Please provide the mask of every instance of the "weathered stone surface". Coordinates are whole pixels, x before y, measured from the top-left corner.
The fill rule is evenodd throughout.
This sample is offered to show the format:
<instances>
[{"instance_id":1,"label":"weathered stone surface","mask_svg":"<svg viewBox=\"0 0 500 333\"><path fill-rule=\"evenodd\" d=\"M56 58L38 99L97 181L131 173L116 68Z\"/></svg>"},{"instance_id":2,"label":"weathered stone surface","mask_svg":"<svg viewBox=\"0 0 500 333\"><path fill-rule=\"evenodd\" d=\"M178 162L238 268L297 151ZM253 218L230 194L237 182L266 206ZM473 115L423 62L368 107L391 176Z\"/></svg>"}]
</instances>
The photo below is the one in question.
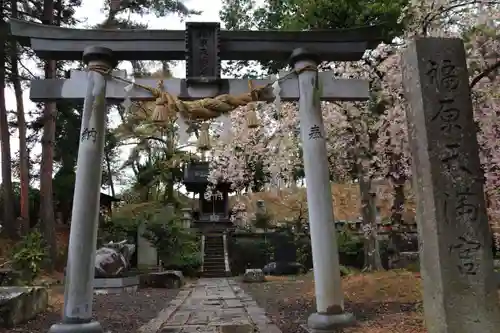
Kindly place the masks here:
<instances>
[{"instance_id":1,"label":"weathered stone surface","mask_svg":"<svg viewBox=\"0 0 500 333\"><path fill-rule=\"evenodd\" d=\"M418 268L419 266L419 252L401 252L399 253L395 253L389 256L389 267L390 269L413 268Z\"/></svg>"},{"instance_id":2,"label":"weathered stone surface","mask_svg":"<svg viewBox=\"0 0 500 333\"><path fill-rule=\"evenodd\" d=\"M220 326L220 328L219 332L222 333L254 333L254 329L253 325L249 324L245 324L241 325L224 325Z\"/></svg>"},{"instance_id":3,"label":"weathered stone surface","mask_svg":"<svg viewBox=\"0 0 500 333\"><path fill-rule=\"evenodd\" d=\"M499 288L500 290L500 272L496 271L495 270L494 274L498 290Z\"/></svg>"},{"instance_id":4,"label":"weathered stone surface","mask_svg":"<svg viewBox=\"0 0 500 333\"><path fill-rule=\"evenodd\" d=\"M145 237L144 237L147 232L147 226L145 223L141 223L138 227L137 234L137 267L142 270L150 269L158 267L158 251L150 241Z\"/></svg>"},{"instance_id":5,"label":"weathered stone surface","mask_svg":"<svg viewBox=\"0 0 500 333\"><path fill-rule=\"evenodd\" d=\"M176 289L180 288L184 285L185 281L183 275L181 271L167 270L168 271L155 272L151 272L141 277L141 286L144 286L156 288L163 288Z\"/></svg>"},{"instance_id":6,"label":"weathered stone surface","mask_svg":"<svg viewBox=\"0 0 500 333\"><path fill-rule=\"evenodd\" d=\"M0 287L0 323L5 327L11 328L18 324L33 318L38 314L46 309L48 305L48 293L45 287Z\"/></svg>"},{"instance_id":7,"label":"weathered stone surface","mask_svg":"<svg viewBox=\"0 0 500 333\"><path fill-rule=\"evenodd\" d=\"M297 262L290 262L282 261L280 262L271 262L264 266L263 270L264 274L269 275L295 275L303 273L307 271L305 267L301 264Z\"/></svg>"},{"instance_id":8,"label":"weathered stone surface","mask_svg":"<svg viewBox=\"0 0 500 333\"><path fill-rule=\"evenodd\" d=\"M248 283L255 282L265 282L265 276L262 270L260 269L246 269L246 270L243 277L243 281Z\"/></svg>"},{"instance_id":9,"label":"weathered stone surface","mask_svg":"<svg viewBox=\"0 0 500 333\"><path fill-rule=\"evenodd\" d=\"M491 333L498 332L500 325L500 312L497 294L497 287L493 274L493 261L491 247L491 236L487 218L483 184L483 177L478 154L479 147L477 138L469 86L469 79L463 42L459 39L423 38L415 41L410 45L403 58L403 77L405 94L410 106L406 112L413 165L414 188L416 196L420 246L420 263L424 289L423 299L426 325L429 333L467 333L474 332Z\"/></svg>"},{"instance_id":10,"label":"weathered stone surface","mask_svg":"<svg viewBox=\"0 0 500 333\"><path fill-rule=\"evenodd\" d=\"M139 276L134 276L123 277L111 278L95 278L93 282L94 294L115 294L124 292L131 293L137 291L139 284Z\"/></svg>"},{"instance_id":11,"label":"weathered stone surface","mask_svg":"<svg viewBox=\"0 0 500 333\"><path fill-rule=\"evenodd\" d=\"M281 333L278 327L272 323L265 315L265 311L257 306L254 301L240 289L235 281L224 279L200 279L195 286L190 288L186 287L178 294L178 300L171 302L168 308L168 314L161 316L138 330L142 333L238 333Z\"/></svg>"},{"instance_id":12,"label":"weathered stone surface","mask_svg":"<svg viewBox=\"0 0 500 333\"><path fill-rule=\"evenodd\" d=\"M135 250L135 245L126 243L126 241L121 242L117 243L110 242L96 251L95 266L95 277L100 278L118 277L130 269L130 259Z\"/></svg>"}]
</instances>

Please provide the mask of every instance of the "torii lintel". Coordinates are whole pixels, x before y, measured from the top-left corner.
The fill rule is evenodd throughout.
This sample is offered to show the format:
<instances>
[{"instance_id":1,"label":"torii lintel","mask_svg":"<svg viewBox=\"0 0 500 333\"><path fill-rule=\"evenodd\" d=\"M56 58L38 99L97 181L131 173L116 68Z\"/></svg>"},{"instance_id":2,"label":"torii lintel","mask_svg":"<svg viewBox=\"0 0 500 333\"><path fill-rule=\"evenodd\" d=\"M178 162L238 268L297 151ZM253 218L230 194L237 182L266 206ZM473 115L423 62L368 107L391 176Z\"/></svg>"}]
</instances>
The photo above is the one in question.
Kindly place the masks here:
<instances>
[{"instance_id":1,"label":"torii lintel","mask_svg":"<svg viewBox=\"0 0 500 333\"><path fill-rule=\"evenodd\" d=\"M188 39L194 36L189 31L205 30L210 33L216 29L218 34L219 54L221 60L255 60L259 61L280 60L287 60L294 49L301 47L315 53L324 61L350 61L359 60L367 49L373 48L383 39L381 26L372 26L348 29L305 31L235 31L219 30L219 23L191 22L186 23L186 30L142 30L122 29L118 30L102 29L75 29L44 25L20 20L12 19L10 25L12 35L18 38L23 44L31 46L38 56L55 60L81 60L83 51L87 46L103 46L112 49L117 60L184 60L189 50Z\"/></svg>"}]
</instances>

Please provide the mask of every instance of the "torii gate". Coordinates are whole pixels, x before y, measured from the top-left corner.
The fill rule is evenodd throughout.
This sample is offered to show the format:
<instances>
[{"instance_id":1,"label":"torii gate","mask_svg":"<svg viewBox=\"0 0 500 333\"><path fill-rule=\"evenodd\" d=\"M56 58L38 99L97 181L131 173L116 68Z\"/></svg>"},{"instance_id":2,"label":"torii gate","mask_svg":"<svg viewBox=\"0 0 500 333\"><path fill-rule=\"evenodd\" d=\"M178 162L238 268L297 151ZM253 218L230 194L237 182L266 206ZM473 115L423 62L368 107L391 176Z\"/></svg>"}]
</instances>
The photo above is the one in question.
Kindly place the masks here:
<instances>
[{"instance_id":1,"label":"torii gate","mask_svg":"<svg viewBox=\"0 0 500 333\"><path fill-rule=\"evenodd\" d=\"M358 61L366 50L377 45L382 38L374 27L331 31L221 31L218 23L186 23L186 31L150 30L86 30L70 29L11 20L11 33L21 42L32 47L39 57L56 60L83 60L89 68L89 73L74 71L69 79L32 80L30 97L33 101L44 102L65 99L84 101L80 144L78 157L66 275L64 312L62 323L51 326L50 332L104 332L99 322L91 322L94 269L93 265L96 243L98 206L101 177L100 162L103 157L106 103L118 103L129 96L132 100L150 100L156 97L146 90L135 89L128 93L124 89L128 84L102 75L116 66L117 60L187 60L187 79L164 80L163 89L183 100L193 100L226 94L237 95L248 93L248 79L220 79L220 60L289 60L296 71L296 76L280 82L280 95L282 100L299 100L301 136L304 149L304 160L316 293L317 312L308 318L309 329L327 332L354 322L354 316L344 311L328 166L323 120L315 89L322 85L322 101L361 101L369 99L369 85L368 81L335 79L330 72L317 73L316 67L320 61ZM264 88L254 99L269 101L274 99L272 88ZM157 82L153 79L137 79L137 83L155 88ZM272 80L251 80L257 85L270 85Z\"/></svg>"}]
</instances>

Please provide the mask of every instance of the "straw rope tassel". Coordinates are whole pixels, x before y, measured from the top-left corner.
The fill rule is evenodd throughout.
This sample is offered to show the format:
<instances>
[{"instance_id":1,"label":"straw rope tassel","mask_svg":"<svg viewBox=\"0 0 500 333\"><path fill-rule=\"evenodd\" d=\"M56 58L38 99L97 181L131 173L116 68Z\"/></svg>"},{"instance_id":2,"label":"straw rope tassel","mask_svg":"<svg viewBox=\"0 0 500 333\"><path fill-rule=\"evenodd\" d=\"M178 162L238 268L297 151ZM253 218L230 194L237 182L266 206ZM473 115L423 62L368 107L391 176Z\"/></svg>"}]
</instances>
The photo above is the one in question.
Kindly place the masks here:
<instances>
[{"instance_id":1,"label":"straw rope tassel","mask_svg":"<svg viewBox=\"0 0 500 333\"><path fill-rule=\"evenodd\" d=\"M170 114L168 106L167 107L168 102L164 94L161 94L156 100L155 102L155 106L152 117L152 120L160 122L166 122L170 120ZM163 91L163 80L158 80L157 90Z\"/></svg>"},{"instance_id":2,"label":"straw rope tassel","mask_svg":"<svg viewBox=\"0 0 500 333\"><path fill-rule=\"evenodd\" d=\"M198 140L198 148L202 151L206 151L210 149L210 145L209 128L209 123L204 123L202 124L201 125L200 132Z\"/></svg>"},{"instance_id":3,"label":"straw rope tassel","mask_svg":"<svg viewBox=\"0 0 500 333\"><path fill-rule=\"evenodd\" d=\"M255 110L256 108L256 103L249 103L249 110L247 111L246 118L247 126L248 128L253 129L259 127L260 123ZM252 80L248 80L248 84L249 90L250 92L254 91Z\"/></svg>"}]
</instances>

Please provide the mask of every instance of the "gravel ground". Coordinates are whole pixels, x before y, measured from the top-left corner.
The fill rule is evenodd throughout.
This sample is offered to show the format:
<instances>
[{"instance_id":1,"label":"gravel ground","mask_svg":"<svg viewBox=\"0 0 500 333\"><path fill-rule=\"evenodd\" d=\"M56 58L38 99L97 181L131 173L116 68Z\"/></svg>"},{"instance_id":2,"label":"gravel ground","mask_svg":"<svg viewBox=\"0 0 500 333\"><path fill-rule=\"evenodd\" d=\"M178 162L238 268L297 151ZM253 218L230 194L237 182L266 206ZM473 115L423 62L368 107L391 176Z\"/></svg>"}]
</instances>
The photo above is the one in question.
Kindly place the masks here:
<instances>
[{"instance_id":1,"label":"gravel ground","mask_svg":"<svg viewBox=\"0 0 500 333\"><path fill-rule=\"evenodd\" d=\"M419 276L408 272L396 272L392 271L365 275L355 275L344 278L343 285L346 300L345 304L347 311L354 313L358 321L357 326L343 331L347 333L423 333L427 332L423 325L421 308L420 281ZM314 297L314 283L311 275L297 277L270 277L271 282L250 284L241 284L242 288L257 301L259 305L265 309L269 318L285 333L300 333L304 331L299 326L305 323L309 314L315 310Z\"/></svg>"},{"instance_id":2,"label":"gravel ground","mask_svg":"<svg viewBox=\"0 0 500 333\"><path fill-rule=\"evenodd\" d=\"M94 318L99 320L105 331L110 331L114 333L132 333L136 332L138 328L154 318L177 294L180 290L166 289L140 289L138 292L130 294L126 293L111 295L94 295L93 311ZM38 333L47 332L51 325L60 321L62 309L62 289L53 290L50 298L52 305L47 312L38 316L33 320L9 330L0 328L1 333L7 332Z\"/></svg>"}]
</instances>

